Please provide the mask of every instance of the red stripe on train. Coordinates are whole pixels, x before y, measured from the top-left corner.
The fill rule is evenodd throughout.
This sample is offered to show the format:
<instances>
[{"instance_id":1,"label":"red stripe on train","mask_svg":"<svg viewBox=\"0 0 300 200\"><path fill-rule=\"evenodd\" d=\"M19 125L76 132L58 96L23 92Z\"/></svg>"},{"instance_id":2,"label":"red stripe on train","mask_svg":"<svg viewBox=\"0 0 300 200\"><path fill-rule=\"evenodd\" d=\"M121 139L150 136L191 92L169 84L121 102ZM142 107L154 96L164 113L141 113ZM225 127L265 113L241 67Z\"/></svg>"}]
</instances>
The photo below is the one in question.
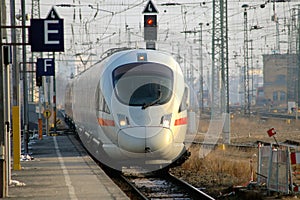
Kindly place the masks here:
<instances>
[{"instance_id":1,"label":"red stripe on train","mask_svg":"<svg viewBox=\"0 0 300 200\"><path fill-rule=\"evenodd\" d=\"M184 125L188 123L188 121L187 117L182 118L176 119L174 125L176 126L180 125Z\"/></svg>"},{"instance_id":2,"label":"red stripe on train","mask_svg":"<svg viewBox=\"0 0 300 200\"><path fill-rule=\"evenodd\" d=\"M115 126L115 124L113 120L106 119L100 118L98 118L98 122L100 126Z\"/></svg>"}]
</instances>

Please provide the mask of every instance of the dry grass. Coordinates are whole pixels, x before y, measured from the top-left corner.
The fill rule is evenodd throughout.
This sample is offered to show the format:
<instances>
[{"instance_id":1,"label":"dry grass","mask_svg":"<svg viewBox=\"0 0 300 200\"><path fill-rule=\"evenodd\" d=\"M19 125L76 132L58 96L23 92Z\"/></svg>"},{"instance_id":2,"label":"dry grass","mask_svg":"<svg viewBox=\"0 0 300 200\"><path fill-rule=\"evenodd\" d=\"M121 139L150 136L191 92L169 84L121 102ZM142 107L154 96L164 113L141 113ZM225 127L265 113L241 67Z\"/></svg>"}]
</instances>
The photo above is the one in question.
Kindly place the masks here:
<instances>
[{"instance_id":1,"label":"dry grass","mask_svg":"<svg viewBox=\"0 0 300 200\"><path fill-rule=\"evenodd\" d=\"M206 179L211 179L213 184L224 185L238 185L243 184L249 182L251 177L250 166L250 160L255 153L255 151L242 151L235 148L228 148L224 150L220 148L215 149L204 158L199 158L199 148L194 146L190 149L191 153L191 157L181 166L183 170L190 170L198 172L198 175L203 176L210 176ZM256 166L256 159L255 159L251 166Z\"/></svg>"},{"instance_id":2,"label":"dry grass","mask_svg":"<svg viewBox=\"0 0 300 200\"><path fill-rule=\"evenodd\" d=\"M205 158L199 158L199 147L194 146L189 149L191 152L191 157L182 165L182 169L195 171L202 176L209 174L219 180L220 184L227 181L231 184L237 185L249 182L251 178L250 161L252 159L252 166L254 173L254 180L256 179L255 174L257 163L257 159L254 155L258 154L256 149L248 150L247 151L232 147L228 147L223 150L219 148L213 150ZM300 139L300 123L295 120L271 119L263 120L258 117L249 118L245 118L238 116L234 116L231 120L231 126L230 130L231 134L231 143L247 143L249 142L254 143L259 140L274 142L273 138L268 136L267 132L271 127L275 128L277 132L276 137L279 142L287 140L287 139L294 140ZM199 125L199 132L206 133L209 126L209 120L200 120ZM203 135L198 137L199 141L203 141ZM232 180L226 180L228 175Z\"/></svg>"},{"instance_id":3,"label":"dry grass","mask_svg":"<svg viewBox=\"0 0 300 200\"><path fill-rule=\"evenodd\" d=\"M231 127L230 125L231 143L252 143L258 141L256 140L261 140L267 142L274 142L273 138L268 137L267 131L271 128L275 128L276 132L277 132L276 137L279 142L282 141L282 142L288 139L293 140L300 140L300 120L273 119L269 118L270 119L263 120L258 117L245 118L240 116L234 116L230 121ZM207 131L209 126L209 119L201 119L199 122L199 126L198 131L203 134L197 134L196 139L198 141L203 141L204 135Z\"/></svg>"},{"instance_id":4,"label":"dry grass","mask_svg":"<svg viewBox=\"0 0 300 200\"><path fill-rule=\"evenodd\" d=\"M276 137L280 140L284 140L292 138L293 139L299 139L298 134L299 136L300 130L300 125L299 121L294 120L278 119L271 119L263 120L258 117L248 118L238 117L234 117L231 121L231 134L234 142L239 142L243 141L246 137L248 141L254 141L255 139L270 140L267 134L267 129L268 131L272 127L276 129L277 133Z\"/></svg>"}]
</instances>

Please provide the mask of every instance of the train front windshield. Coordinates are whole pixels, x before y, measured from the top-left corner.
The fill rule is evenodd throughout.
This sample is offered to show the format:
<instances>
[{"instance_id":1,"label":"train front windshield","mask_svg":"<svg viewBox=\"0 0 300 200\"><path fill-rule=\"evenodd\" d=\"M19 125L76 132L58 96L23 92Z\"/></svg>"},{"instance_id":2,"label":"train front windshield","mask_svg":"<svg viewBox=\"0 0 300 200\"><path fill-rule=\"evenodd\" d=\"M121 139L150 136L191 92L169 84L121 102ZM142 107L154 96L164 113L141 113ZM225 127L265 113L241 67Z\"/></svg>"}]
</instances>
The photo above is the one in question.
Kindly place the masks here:
<instances>
[{"instance_id":1,"label":"train front windshield","mask_svg":"<svg viewBox=\"0 0 300 200\"><path fill-rule=\"evenodd\" d=\"M114 90L116 95L120 102L127 105L134 106L141 106L145 108L149 106L160 105L167 103L170 99L172 95L173 85L173 73L171 69L164 65L155 63L132 63L124 65L117 68L113 71L113 80Z\"/></svg>"}]
</instances>

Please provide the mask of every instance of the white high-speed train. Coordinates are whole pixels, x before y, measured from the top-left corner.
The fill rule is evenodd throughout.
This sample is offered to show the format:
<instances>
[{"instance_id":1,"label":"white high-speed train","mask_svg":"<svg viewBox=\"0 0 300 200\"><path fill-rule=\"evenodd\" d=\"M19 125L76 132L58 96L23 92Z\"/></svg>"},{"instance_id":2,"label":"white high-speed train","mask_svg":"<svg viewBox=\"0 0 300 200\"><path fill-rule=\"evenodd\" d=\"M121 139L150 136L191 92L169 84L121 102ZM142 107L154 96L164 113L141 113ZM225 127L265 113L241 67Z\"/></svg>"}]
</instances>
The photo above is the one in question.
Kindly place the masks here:
<instances>
[{"instance_id":1,"label":"white high-speed train","mask_svg":"<svg viewBox=\"0 0 300 200\"><path fill-rule=\"evenodd\" d=\"M149 171L154 171L185 160L189 155L184 142L187 130L187 110L189 99L189 91L184 79L180 66L169 54L155 50L135 49L115 52L100 61L76 77L68 84L65 99L65 109L66 119L73 124L84 146L97 160L110 167L119 170L132 167L140 167Z\"/></svg>"}]
</instances>

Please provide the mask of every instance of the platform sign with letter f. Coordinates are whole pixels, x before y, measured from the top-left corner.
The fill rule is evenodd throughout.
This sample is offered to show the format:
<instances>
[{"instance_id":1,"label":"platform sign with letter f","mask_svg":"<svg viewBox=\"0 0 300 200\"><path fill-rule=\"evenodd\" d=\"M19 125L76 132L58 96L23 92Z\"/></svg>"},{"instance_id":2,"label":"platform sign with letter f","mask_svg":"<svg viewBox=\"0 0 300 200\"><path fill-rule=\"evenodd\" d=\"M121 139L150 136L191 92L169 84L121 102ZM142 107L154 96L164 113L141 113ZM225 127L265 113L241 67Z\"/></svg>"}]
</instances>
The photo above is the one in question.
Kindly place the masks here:
<instances>
[{"instance_id":1,"label":"platform sign with letter f","mask_svg":"<svg viewBox=\"0 0 300 200\"><path fill-rule=\"evenodd\" d=\"M55 63L53 58L38 58L37 61L37 69L36 74L38 77L43 76L54 76L55 74Z\"/></svg>"}]
</instances>

